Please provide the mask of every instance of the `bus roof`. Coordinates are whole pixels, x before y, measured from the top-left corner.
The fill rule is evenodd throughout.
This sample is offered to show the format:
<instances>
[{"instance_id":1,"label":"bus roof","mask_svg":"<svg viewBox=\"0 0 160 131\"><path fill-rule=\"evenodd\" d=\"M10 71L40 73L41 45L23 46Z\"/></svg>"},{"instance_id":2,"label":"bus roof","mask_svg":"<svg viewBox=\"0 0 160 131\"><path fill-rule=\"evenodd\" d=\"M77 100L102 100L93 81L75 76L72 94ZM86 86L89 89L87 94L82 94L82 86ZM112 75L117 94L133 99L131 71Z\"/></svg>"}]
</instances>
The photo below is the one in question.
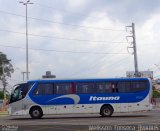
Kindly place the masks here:
<instances>
[{"instance_id":1,"label":"bus roof","mask_svg":"<svg viewBox=\"0 0 160 131\"><path fill-rule=\"evenodd\" d=\"M119 80L117 81L126 80L149 80L149 78L134 78L128 77L130 78L126 77L122 77L124 78L72 78L68 79L70 78L66 79L68 78L62 79L63 78L59 79L58 78L50 79L45 79L31 80L27 81L30 83L31 82L63 82L78 81L104 81L102 80L111 81Z\"/></svg>"}]
</instances>

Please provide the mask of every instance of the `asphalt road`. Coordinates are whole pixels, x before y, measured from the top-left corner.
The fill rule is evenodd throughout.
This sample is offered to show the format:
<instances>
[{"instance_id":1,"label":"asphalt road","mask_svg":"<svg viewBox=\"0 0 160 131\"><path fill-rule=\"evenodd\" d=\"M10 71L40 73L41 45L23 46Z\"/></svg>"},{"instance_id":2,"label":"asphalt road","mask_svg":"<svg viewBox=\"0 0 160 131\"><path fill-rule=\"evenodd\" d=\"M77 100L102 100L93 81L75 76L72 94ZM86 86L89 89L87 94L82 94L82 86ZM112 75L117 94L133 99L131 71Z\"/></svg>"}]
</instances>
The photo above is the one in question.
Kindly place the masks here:
<instances>
[{"instance_id":1,"label":"asphalt road","mask_svg":"<svg viewBox=\"0 0 160 131\"><path fill-rule=\"evenodd\" d=\"M95 126L98 126L93 129L102 130L100 129L102 128L105 130L115 130L116 125L121 126L127 126L125 127L131 126L131 127L135 125L136 126L135 131L140 130L137 126L143 125L150 126L148 127L154 126L154 130L158 129L159 131L160 129L160 110L152 110L154 111L146 112L126 113L116 113L111 117L101 117L100 115L96 114L82 114L62 115L55 115L45 116L41 119L35 119L37 120L31 119L28 115L27 117L21 116L22 117L4 116L0 116L0 123L1 127L0 129L2 130L5 128L14 128L15 130L22 131L20 130L29 131L36 131L36 130L40 131L47 130L45 131L53 130L60 131L60 130L64 131L64 130L68 131L81 130L90 130L94 128L90 128L90 127ZM122 128L118 129L120 128L116 129L116 130L120 130ZM132 129L129 130L133 130L133 127Z\"/></svg>"}]
</instances>

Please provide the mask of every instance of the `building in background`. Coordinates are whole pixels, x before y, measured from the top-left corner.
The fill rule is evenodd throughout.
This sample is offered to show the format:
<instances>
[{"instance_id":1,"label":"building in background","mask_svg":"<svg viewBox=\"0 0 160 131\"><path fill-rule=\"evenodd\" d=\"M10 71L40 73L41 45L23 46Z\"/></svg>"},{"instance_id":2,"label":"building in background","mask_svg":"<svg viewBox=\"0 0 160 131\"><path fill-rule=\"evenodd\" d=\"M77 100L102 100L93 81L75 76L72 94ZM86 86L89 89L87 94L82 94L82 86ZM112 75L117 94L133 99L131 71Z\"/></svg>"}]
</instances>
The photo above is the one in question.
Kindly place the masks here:
<instances>
[{"instance_id":1,"label":"building in background","mask_svg":"<svg viewBox=\"0 0 160 131\"><path fill-rule=\"evenodd\" d=\"M42 76L43 79L48 78L56 78L56 75L52 75L51 72L52 71L46 71L46 74Z\"/></svg>"},{"instance_id":2,"label":"building in background","mask_svg":"<svg viewBox=\"0 0 160 131\"><path fill-rule=\"evenodd\" d=\"M153 79L153 71L140 71L139 73L139 77L144 77ZM126 74L127 77L135 77L135 71L127 71Z\"/></svg>"}]
</instances>

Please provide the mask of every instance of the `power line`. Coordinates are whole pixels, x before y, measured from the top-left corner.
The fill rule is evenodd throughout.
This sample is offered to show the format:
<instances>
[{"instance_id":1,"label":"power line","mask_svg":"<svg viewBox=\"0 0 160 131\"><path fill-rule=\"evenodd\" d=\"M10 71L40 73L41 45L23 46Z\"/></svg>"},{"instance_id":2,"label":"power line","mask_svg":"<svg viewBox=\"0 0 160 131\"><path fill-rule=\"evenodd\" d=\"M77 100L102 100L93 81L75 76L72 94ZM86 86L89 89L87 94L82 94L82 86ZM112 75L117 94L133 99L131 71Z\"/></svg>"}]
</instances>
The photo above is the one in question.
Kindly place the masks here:
<instances>
[{"instance_id":1,"label":"power line","mask_svg":"<svg viewBox=\"0 0 160 131\"><path fill-rule=\"evenodd\" d=\"M41 49L37 49L29 48L29 50L41 51L52 52L66 53L77 53L90 54L103 54L110 55L108 54L121 55L125 55L129 53L115 53L101 52L95 52L81 51L75 51L61 50L55 50ZM26 49L26 48L15 46L1 45L0 44L1 47L12 48L25 49Z\"/></svg>"},{"instance_id":2,"label":"power line","mask_svg":"<svg viewBox=\"0 0 160 131\"><path fill-rule=\"evenodd\" d=\"M43 7L52 9L57 10L57 8L46 5L37 3L34 2L36 6L37 5ZM78 14L78 15L85 16L96 19L99 19L101 17L89 16L85 14L79 13ZM63 10L65 13L67 13L65 12L71 13L71 12L64 10Z\"/></svg>"},{"instance_id":3,"label":"power line","mask_svg":"<svg viewBox=\"0 0 160 131\"><path fill-rule=\"evenodd\" d=\"M92 69L97 65L101 62L98 62L101 61L102 63L102 59L104 61L106 59L106 55L102 55L104 56L97 57L99 58L95 60L94 61L93 63L95 63L91 65L90 63L89 65L87 64L89 68L90 69L86 69L88 70ZM85 70L87 66L85 67L80 68L78 71L77 71L70 75L70 77L75 76L77 73L78 75L80 71L80 74L82 70ZM108 49L111 50L112 50L118 47L119 46L121 45L119 43L117 44L113 47ZM111 40L115 40L120 34L119 35L111 39ZM84 63L82 62L87 60L88 62L88 59L89 58L85 59L80 63ZM111 59L114 59L111 57L115 55L113 55L114 54L110 55ZM116 51L118 52L122 51L120 50ZM77 66L78 64L76 60ZM94 62L96 61L96 63ZM86 58L86 55L85 56ZM83 58L84 58L84 57L83 56ZM93 66L94 66L94 67L93 68Z\"/></svg>"},{"instance_id":4,"label":"power line","mask_svg":"<svg viewBox=\"0 0 160 131\"><path fill-rule=\"evenodd\" d=\"M106 59L106 55L102 55L104 56L98 57L98 59L94 60L94 63L92 64L88 64L88 66L86 66L90 68L88 69L87 70L88 73L88 70L94 70L94 68L98 65L103 62L103 64ZM74 74L71 74L71 77L76 75L76 74L83 74L84 72L83 73L81 72L83 69L83 72L86 68L85 66L84 68L82 68L74 73ZM112 60L114 58L112 56L114 56L112 53L111 57ZM120 49L119 51L121 51ZM96 60L96 64L95 62ZM79 72L80 72L81 73L79 73Z\"/></svg>"},{"instance_id":5,"label":"power line","mask_svg":"<svg viewBox=\"0 0 160 131\"><path fill-rule=\"evenodd\" d=\"M97 30L112 31L124 31L126 30L118 29L112 29L108 28L107 30L107 28L93 27L78 25L66 23L55 21L48 20L39 18L29 17L27 18L39 21L43 21L46 22L59 24L69 26L82 28L91 29ZM2 13L16 16L21 17L25 17L25 16L13 13L1 10L0 9L0 13Z\"/></svg>"},{"instance_id":6,"label":"power line","mask_svg":"<svg viewBox=\"0 0 160 131\"><path fill-rule=\"evenodd\" d=\"M75 75L79 74L77 75L81 74L79 75L86 74L88 72L92 71L90 70L94 71L97 65L101 63L99 62L104 62L105 59L107 59L103 56L100 60L101 61L97 61L94 65L87 66L90 68L88 69L84 68L71 75L71 77L75 77ZM116 63L110 63L112 64L108 65L108 67L113 68L114 65L118 63L118 64L129 57L129 56L126 57L120 60L115 62ZM82 72L82 70L83 70L85 69L87 70ZM106 65L102 64L103 65L102 68Z\"/></svg>"},{"instance_id":7,"label":"power line","mask_svg":"<svg viewBox=\"0 0 160 131\"><path fill-rule=\"evenodd\" d=\"M107 56L105 55L98 57L95 61L94 59L94 64L90 65L92 64L87 64L89 68L89 71L92 67L93 69L93 65L94 67L100 63L99 61L103 61L101 60L105 61L103 60L107 58L104 58ZM81 68L77 71L70 75L70 77L75 76L77 73L78 75L80 71L81 74L81 71L86 69L87 65L86 67L83 67ZM110 49L109 47L109 50L111 50L115 48L116 47L118 47L116 43L116 46L115 46ZM86 60L82 60L85 61L87 60L88 62L88 57ZM114 56L115 55L111 55L110 57ZM77 65L79 65L77 62L76 60ZM113 39L115 39L114 37ZM96 60L96 64L95 62ZM80 62L82 63L84 62ZM83 58L84 58L84 57L83 56ZM87 70L88 70L88 69L87 68Z\"/></svg>"},{"instance_id":8,"label":"power line","mask_svg":"<svg viewBox=\"0 0 160 131\"><path fill-rule=\"evenodd\" d=\"M28 34L29 36L38 37L49 38L60 39L65 40L69 40L83 42L92 42L96 43L94 42L99 43L129 43L127 42L119 42L105 41L94 41L81 39L71 38L60 37L50 36L43 35L33 34ZM25 33L19 32L8 30L6 30L0 29L0 31L4 32L8 32L17 34L26 35Z\"/></svg>"},{"instance_id":9,"label":"power line","mask_svg":"<svg viewBox=\"0 0 160 131\"><path fill-rule=\"evenodd\" d=\"M87 66L84 67L84 66L79 69L70 75L70 77L75 77L75 75L79 74L77 75L82 74L82 69L83 71L86 70L87 67L89 67L89 71L92 67L92 66L89 62L87 65ZM102 60L102 58L106 57L106 55L102 55L104 56L101 56L97 58L94 60L94 65L96 60L96 64L100 62L97 62ZM83 61L85 61L84 59ZM86 61L88 62L88 60ZM78 63L77 65L79 65ZM89 60L90 60L90 59L89 58ZM82 63L83 63L83 62L82 61ZM91 61L91 63L92 63L92 62ZM87 70L88 70L88 69L87 68Z\"/></svg>"}]
</instances>

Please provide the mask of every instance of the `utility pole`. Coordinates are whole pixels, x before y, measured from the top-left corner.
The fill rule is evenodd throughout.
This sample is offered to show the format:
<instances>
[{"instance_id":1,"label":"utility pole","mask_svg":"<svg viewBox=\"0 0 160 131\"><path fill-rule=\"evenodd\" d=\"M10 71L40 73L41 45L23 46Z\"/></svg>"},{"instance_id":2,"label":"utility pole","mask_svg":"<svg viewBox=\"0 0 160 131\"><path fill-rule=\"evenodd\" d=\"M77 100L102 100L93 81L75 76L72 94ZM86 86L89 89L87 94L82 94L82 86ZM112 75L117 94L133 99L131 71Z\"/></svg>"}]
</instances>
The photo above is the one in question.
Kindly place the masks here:
<instances>
[{"instance_id":1,"label":"utility pole","mask_svg":"<svg viewBox=\"0 0 160 131\"><path fill-rule=\"evenodd\" d=\"M137 53L136 42L135 29L135 25L133 22L131 26L126 26L126 30L127 32L127 28L131 28L131 33L132 35L131 36L127 36L126 38L130 37L134 40L131 42L131 46L127 48L132 48L133 49L134 61L135 73L135 77L139 77L140 75L138 69L138 62Z\"/></svg>"},{"instance_id":2,"label":"utility pole","mask_svg":"<svg viewBox=\"0 0 160 131\"><path fill-rule=\"evenodd\" d=\"M29 78L29 73L28 60L28 17L27 10L28 4L34 4L29 1L31 0L27 0L26 2L21 1L18 3L21 3L26 6L26 80L30 79Z\"/></svg>"}]
</instances>

